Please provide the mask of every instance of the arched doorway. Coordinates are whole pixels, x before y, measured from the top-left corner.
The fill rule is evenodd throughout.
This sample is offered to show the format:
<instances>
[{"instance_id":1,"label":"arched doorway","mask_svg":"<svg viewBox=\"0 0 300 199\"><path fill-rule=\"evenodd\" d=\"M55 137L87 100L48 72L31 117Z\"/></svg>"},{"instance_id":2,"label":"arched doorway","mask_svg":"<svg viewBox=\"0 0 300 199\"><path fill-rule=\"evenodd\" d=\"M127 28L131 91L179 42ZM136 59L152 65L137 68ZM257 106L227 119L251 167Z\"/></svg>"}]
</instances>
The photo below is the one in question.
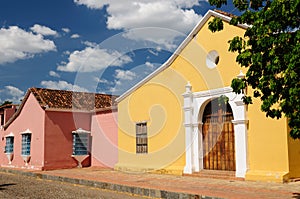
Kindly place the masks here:
<instances>
[{"instance_id":1,"label":"arched doorway","mask_svg":"<svg viewBox=\"0 0 300 199\"><path fill-rule=\"evenodd\" d=\"M235 148L234 127L232 122L233 118L233 113L231 108L228 103L220 105L217 98L212 100L206 105L203 113L202 122L202 136L203 164L203 169L212 170L221 170L236 171Z\"/></svg>"}]
</instances>

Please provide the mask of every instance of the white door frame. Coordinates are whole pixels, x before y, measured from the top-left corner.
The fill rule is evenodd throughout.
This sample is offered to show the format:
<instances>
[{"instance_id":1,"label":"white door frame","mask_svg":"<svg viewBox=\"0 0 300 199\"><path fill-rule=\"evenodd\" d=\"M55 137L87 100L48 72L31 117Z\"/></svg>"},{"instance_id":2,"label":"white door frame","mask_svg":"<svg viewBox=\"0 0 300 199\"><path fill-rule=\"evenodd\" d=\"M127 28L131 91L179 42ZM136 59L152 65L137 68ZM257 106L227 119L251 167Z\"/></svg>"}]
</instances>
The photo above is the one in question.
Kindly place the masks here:
<instances>
[{"instance_id":1,"label":"white door frame","mask_svg":"<svg viewBox=\"0 0 300 199\"><path fill-rule=\"evenodd\" d=\"M223 95L229 98L229 103L231 107L233 114L233 118L232 122L234 125L235 149L236 167L236 171L235 176L244 178L248 167L247 139L247 127L248 121L246 118L246 106L242 100L243 94L237 94L233 92L231 87L226 87L218 89L196 92L192 92L192 86L189 82L186 86L186 91L183 95L184 99L184 112L185 122L184 124L185 128L186 160L186 164L184 169L184 173L190 174L194 172L198 172L203 169L203 159L202 136L202 118L205 106L212 100Z\"/></svg>"}]
</instances>

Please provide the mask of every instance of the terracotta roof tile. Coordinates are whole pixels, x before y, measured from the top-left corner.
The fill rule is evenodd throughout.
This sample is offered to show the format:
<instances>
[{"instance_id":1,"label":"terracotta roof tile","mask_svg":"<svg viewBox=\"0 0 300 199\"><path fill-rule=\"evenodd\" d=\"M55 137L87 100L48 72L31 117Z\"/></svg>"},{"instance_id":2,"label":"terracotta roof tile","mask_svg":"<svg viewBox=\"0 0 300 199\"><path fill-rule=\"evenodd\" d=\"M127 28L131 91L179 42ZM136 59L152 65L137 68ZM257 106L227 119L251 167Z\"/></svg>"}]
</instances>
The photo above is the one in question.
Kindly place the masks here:
<instances>
[{"instance_id":1,"label":"terracotta roof tile","mask_svg":"<svg viewBox=\"0 0 300 199\"><path fill-rule=\"evenodd\" d=\"M236 15L220 10L216 9L214 11L220 14L227 16L231 18L236 17Z\"/></svg>"},{"instance_id":2,"label":"terracotta roof tile","mask_svg":"<svg viewBox=\"0 0 300 199\"><path fill-rule=\"evenodd\" d=\"M115 100L118 96L111 95L105 94L89 93L85 92L75 92L71 91L59 90L40 88L30 88L25 95L19 108L17 111L8 121L4 126L3 126L5 130L19 115L31 92L35 97L39 103L42 108L47 108L52 109L58 111L89 111L87 112L93 111L98 112L96 111L111 110L116 110L116 106L117 104Z\"/></svg>"},{"instance_id":3,"label":"terracotta roof tile","mask_svg":"<svg viewBox=\"0 0 300 199\"><path fill-rule=\"evenodd\" d=\"M57 109L62 109L83 110L90 111L92 110L111 107L116 105L115 100L117 96L102 94L82 92L77 92L62 90L57 90L41 88L30 88L29 90L35 97L42 107Z\"/></svg>"}]
</instances>

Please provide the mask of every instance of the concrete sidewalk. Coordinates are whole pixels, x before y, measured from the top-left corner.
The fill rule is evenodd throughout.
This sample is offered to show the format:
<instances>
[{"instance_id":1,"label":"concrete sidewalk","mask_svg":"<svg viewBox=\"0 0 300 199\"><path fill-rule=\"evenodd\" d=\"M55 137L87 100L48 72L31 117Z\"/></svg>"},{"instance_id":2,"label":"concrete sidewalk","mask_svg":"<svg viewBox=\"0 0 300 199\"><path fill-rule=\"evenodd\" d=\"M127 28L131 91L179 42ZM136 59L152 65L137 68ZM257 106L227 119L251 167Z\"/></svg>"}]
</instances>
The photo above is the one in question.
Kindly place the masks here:
<instances>
[{"instance_id":1,"label":"concrete sidewalk","mask_svg":"<svg viewBox=\"0 0 300 199\"><path fill-rule=\"evenodd\" d=\"M125 173L117 171L99 168L81 168L47 171L34 171L5 168L0 168L0 172L6 172L30 176L44 179L60 181L106 189L122 192L151 197L152 198L176 198L180 199L189 198L237 198L241 199L246 198L296 198L300 199L300 181L282 184L278 183L252 182L235 180L229 180L215 179L187 176L181 176L165 175L146 173Z\"/></svg>"}]
</instances>

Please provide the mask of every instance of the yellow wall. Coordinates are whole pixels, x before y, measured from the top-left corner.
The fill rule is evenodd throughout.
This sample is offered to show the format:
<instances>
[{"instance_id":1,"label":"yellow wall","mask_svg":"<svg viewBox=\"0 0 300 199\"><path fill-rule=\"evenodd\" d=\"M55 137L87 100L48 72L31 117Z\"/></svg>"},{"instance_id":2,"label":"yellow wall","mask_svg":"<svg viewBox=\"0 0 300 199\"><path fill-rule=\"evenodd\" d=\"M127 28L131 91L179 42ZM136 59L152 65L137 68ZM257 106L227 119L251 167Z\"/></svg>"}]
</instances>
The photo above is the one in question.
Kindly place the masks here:
<instances>
[{"instance_id":1,"label":"yellow wall","mask_svg":"<svg viewBox=\"0 0 300 199\"><path fill-rule=\"evenodd\" d=\"M147 171L151 170L155 170L166 173L181 174L185 165L185 136L183 106L183 99L182 95L185 91L185 86L189 80L193 87L193 91L198 91L229 86L233 76L239 74L240 70L239 66L234 62L236 56L232 53L228 53L228 41L221 38L232 38L232 32L239 32L240 35L244 30L225 24L226 31L223 31L214 35L208 30L206 25L201 29L197 35L186 47L171 65L171 66L153 78L130 95L118 103L119 141L119 161L115 168L121 170ZM147 121L149 138L148 143L148 154L136 154L135 122ZM213 49L218 51L220 56L220 61L217 68L213 69L206 68L206 60L207 52ZM219 43L216 47L212 41L216 39ZM211 42L204 42L201 46L200 44L204 39Z\"/></svg>"},{"instance_id":2,"label":"yellow wall","mask_svg":"<svg viewBox=\"0 0 300 199\"><path fill-rule=\"evenodd\" d=\"M185 91L185 86L189 80L194 92L230 86L232 79L239 74L241 69L235 62L236 55L228 51L229 46L228 41L237 35L243 35L244 30L225 23L223 31L215 33L209 32L207 22L191 42L186 46L170 67L158 74L124 99L118 103L118 115L119 129L118 133L119 147L119 161L115 168L121 170L147 171L152 170L159 172L177 174L181 174L185 165L185 137L183 103L183 99L182 95ZM255 100L254 104L249 106L248 119L249 119L248 140L248 163L249 169L246 175L246 179L251 180L261 180L282 181L286 180L289 176L300 176L299 166L300 162L300 144L290 140L287 134L287 126L284 118L278 121L266 118L264 113L260 112L260 102ZM148 154L136 154L135 122L147 121L149 139L148 142ZM220 56L219 63L215 69L209 69L206 65L206 59L207 53L212 50L217 50ZM294 171L289 173L290 170Z\"/></svg>"},{"instance_id":3,"label":"yellow wall","mask_svg":"<svg viewBox=\"0 0 300 199\"><path fill-rule=\"evenodd\" d=\"M257 99L254 99L254 104L249 105L248 116L249 121L248 138L248 148L249 166L249 170L246 175L246 179L249 180L277 181L279 182L286 181L288 177L289 168L288 149L288 135L286 129L286 119L275 120L270 118L266 118L265 113L261 112L260 107L261 102Z\"/></svg>"},{"instance_id":4,"label":"yellow wall","mask_svg":"<svg viewBox=\"0 0 300 199\"><path fill-rule=\"evenodd\" d=\"M289 171L290 169L289 176L291 178L299 178L300 176L300 139L295 140L288 135L289 157ZM288 133L290 129L288 127Z\"/></svg>"},{"instance_id":5,"label":"yellow wall","mask_svg":"<svg viewBox=\"0 0 300 199\"><path fill-rule=\"evenodd\" d=\"M183 155L184 153L184 135L182 109L182 103L177 99L180 99L184 88L179 88L178 85L184 85L185 81L181 76L171 69L168 69L153 79L124 100L119 105L119 138L119 162L115 167L124 170L137 170L141 171L148 170L166 169L166 167L170 167L170 173L174 173L181 174L185 160ZM136 154L135 123L140 121L147 121L148 133L148 154Z\"/></svg>"}]
</instances>

